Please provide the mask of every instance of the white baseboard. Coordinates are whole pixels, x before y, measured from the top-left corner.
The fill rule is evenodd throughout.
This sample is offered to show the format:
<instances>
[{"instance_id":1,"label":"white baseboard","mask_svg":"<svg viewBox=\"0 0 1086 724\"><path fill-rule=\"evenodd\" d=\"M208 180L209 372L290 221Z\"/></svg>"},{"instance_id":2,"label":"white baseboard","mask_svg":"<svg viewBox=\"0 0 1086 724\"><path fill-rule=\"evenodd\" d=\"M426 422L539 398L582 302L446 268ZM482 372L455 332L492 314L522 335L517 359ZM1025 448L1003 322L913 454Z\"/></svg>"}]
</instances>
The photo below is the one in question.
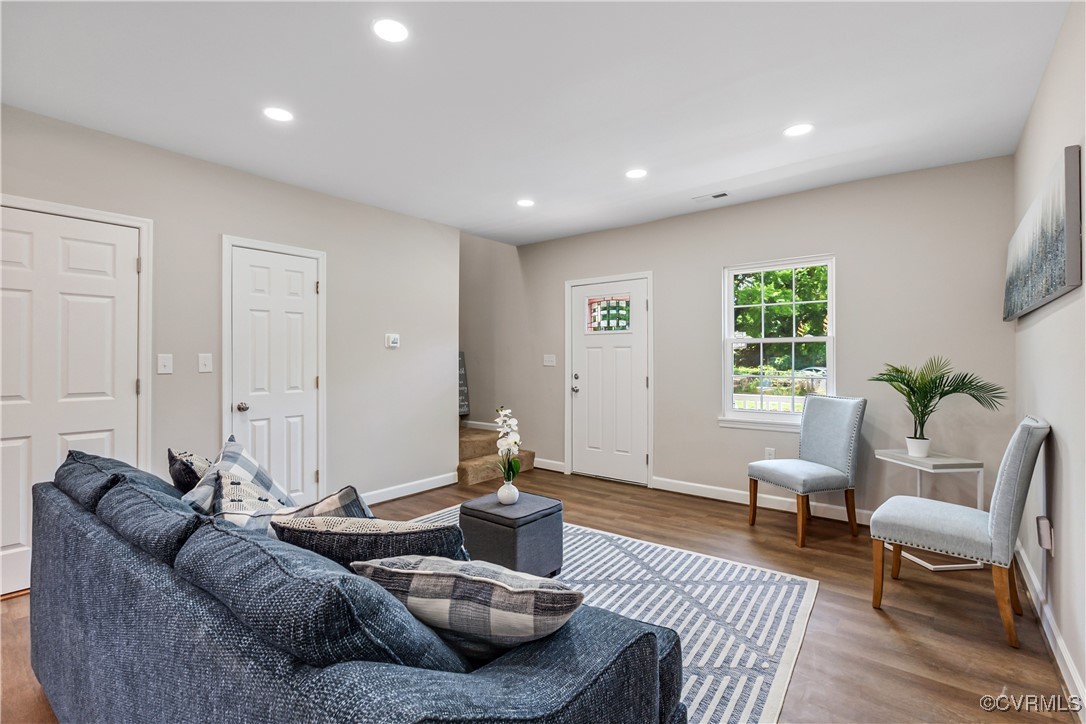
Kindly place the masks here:
<instances>
[{"instance_id":1,"label":"white baseboard","mask_svg":"<svg viewBox=\"0 0 1086 724\"><path fill-rule=\"evenodd\" d=\"M565 461L556 461L537 457L533 465L537 468L561 473L565 472Z\"/></svg>"},{"instance_id":2,"label":"white baseboard","mask_svg":"<svg viewBox=\"0 0 1086 724\"><path fill-rule=\"evenodd\" d=\"M498 425L496 423L466 420L462 423L465 427L475 429L480 429L494 431L498 430Z\"/></svg>"},{"instance_id":3,"label":"white baseboard","mask_svg":"<svg viewBox=\"0 0 1086 724\"><path fill-rule=\"evenodd\" d=\"M373 491L361 493L366 504L376 504L437 488L458 482L456 471L445 474L392 486Z\"/></svg>"},{"instance_id":4,"label":"white baseboard","mask_svg":"<svg viewBox=\"0 0 1086 724\"><path fill-rule=\"evenodd\" d=\"M745 505L749 504L749 492L659 477L653 477L649 487L680 493L730 502ZM776 487L765 484L759 488L758 501L759 507L791 512L796 512L796 500L794 495L784 496L766 494L763 489ZM812 514L819 517L843 521L847 521L847 513L843 504L839 505L821 502L812 496L811 502ZM856 514L858 524L868 525L872 511L857 509ZM841 492L825 494L843 497Z\"/></svg>"},{"instance_id":5,"label":"white baseboard","mask_svg":"<svg viewBox=\"0 0 1086 724\"><path fill-rule=\"evenodd\" d=\"M1032 567L1028 557L1023 550L1020 542L1016 542L1017 566L1022 573L1035 610L1041 623L1042 632L1056 661L1069 695L1079 697L1079 701L1086 702L1086 690L1081 672L1077 670L1066 643L1055 621L1051 605L1044 594L1040 578ZM1081 710L1075 713L1079 721L1086 721L1085 713Z\"/></svg>"}]
</instances>

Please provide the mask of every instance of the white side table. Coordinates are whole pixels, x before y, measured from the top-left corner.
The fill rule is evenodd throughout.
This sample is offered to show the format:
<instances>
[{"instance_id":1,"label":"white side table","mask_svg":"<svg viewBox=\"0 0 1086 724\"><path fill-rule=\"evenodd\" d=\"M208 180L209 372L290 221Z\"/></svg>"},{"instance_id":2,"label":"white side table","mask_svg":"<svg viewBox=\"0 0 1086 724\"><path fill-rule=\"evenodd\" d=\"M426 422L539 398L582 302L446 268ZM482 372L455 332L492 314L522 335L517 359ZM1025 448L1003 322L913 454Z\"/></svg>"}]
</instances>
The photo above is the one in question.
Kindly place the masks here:
<instances>
[{"instance_id":1,"label":"white side table","mask_svg":"<svg viewBox=\"0 0 1086 724\"><path fill-rule=\"evenodd\" d=\"M910 456L904 449L885 449L874 451L877 459L916 470L916 495L922 498L922 477L924 472L935 474L976 472L977 510L984 510L984 471L982 462L969 459L936 453L923 458ZM932 571L962 570L983 568L983 564L979 562L956 564L933 564L907 552L902 552L902 556Z\"/></svg>"}]
</instances>

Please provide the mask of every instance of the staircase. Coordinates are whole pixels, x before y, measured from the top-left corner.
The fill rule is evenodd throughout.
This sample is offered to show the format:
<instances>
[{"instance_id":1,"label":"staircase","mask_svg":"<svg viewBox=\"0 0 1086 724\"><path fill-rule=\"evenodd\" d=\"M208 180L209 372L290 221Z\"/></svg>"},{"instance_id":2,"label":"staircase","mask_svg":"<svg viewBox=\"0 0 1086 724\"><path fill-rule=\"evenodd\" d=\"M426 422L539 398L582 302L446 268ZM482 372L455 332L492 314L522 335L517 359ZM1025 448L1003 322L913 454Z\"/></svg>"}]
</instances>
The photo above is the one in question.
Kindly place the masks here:
<instances>
[{"instance_id":1,"label":"staircase","mask_svg":"<svg viewBox=\"0 0 1086 724\"><path fill-rule=\"evenodd\" d=\"M457 480L460 485L473 485L484 482L501 480L501 474L498 468L499 458L497 451L498 432L494 430L473 429L461 426L459 430L459 464L457 468ZM521 473L532 470L534 466L535 453L522 447L518 455L521 462Z\"/></svg>"}]
</instances>

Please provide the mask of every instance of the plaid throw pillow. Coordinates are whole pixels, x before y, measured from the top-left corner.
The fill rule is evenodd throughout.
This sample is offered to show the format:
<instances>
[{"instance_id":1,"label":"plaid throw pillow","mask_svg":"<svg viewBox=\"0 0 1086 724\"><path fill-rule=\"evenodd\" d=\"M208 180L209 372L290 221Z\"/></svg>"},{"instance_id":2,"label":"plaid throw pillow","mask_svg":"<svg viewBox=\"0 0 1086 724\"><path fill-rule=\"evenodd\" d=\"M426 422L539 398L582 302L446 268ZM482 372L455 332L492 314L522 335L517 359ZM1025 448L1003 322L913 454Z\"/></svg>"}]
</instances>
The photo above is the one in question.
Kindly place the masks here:
<instances>
[{"instance_id":1,"label":"plaid throw pillow","mask_svg":"<svg viewBox=\"0 0 1086 724\"><path fill-rule=\"evenodd\" d=\"M462 562L436 557L404 556L396 558L352 563L351 569L382 586L405 605L412 614L434 629L451 645L467 657L477 660L553 633L566 623L583 601L583 594L557 581L514 571L483 561Z\"/></svg>"},{"instance_id":2,"label":"plaid throw pillow","mask_svg":"<svg viewBox=\"0 0 1086 724\"><path fill-rule=\"evenodd\" d=\"M346 567L355 561L394 557L406 555L437 556L467 561L468 557L463 547L463 533L458 524L439 524L390 521L371 518L351 518L320 516L286 518L276 515L271 522L278 538L331 559Z\"/></svg>"},{"instance_id":3,"label":"plaid throw pillow","mask_svg":"<svg viewBox=\"0 0 1086 724\"><path fill-rule=\"evenodd\" d=\"M288 516L294 518L325 516L345 518L374 518L373 513L364 502L353 486L347 486L336 492L316 502L299 508Z\"/></svg>"},{"instance_id":4,"label":"plaid throw pillow","mask_svg":"<svg viewBox=\"0 0 1086 724\"><path fill-rule=\"evenodd\" d=\"M175 453L172 448L168 448L168 454L169 470L174 486L183 493L188 493L194 488L211 467L212 462L205 457L187 452L181 452Z\"/></svg>"},{"instance_id":5,"label":"plaid throw pillow","mask_svg":"<svg viewBox=\"0 0 1086 724\"><path fill-rule=\"evenodd\" d=\"M216 483L212 507L216 518L224 519L242 528L267 532L272 514L284 509L283 505L266 490L253 481L225 471L214 472Z\"/></svg>"},{"instance_id":6,"label":"plaid throw pillow","mask_svg":"<svg viewBox=\"0 0 1086 724\"><path fill-rule=\"evenodd\" d=\"M234 486L231 474L220 474L219 496L215 505L217 512L215 517L225 519L244 529L265 532L271 538L279 537L273 524L278 521L285 521L296 518L301 519L316 515L343 518L372 518L372 513L353 487L349 486L312 504L300 507L285 507L268 498L268 493L258 487L250 485ZM341 564L346 566L350 561Z\"/></svg>"},{"instance_id":7,"label":"plaid throw pillow","mask_svg":"<svg viewBox=\"0 0 1086 724\"><path fill-rule=\"evenodd\" d=\"M219 482L219 473L227 473L235 480L253 482L279 503L279 507L295 505L293 499L276 485L272 478L232 435L231 435L216 460L193 489L184 495L183 500L191 505L198 511L208 515L220 512L214 509Z\"/></svg>"}]
</instances>

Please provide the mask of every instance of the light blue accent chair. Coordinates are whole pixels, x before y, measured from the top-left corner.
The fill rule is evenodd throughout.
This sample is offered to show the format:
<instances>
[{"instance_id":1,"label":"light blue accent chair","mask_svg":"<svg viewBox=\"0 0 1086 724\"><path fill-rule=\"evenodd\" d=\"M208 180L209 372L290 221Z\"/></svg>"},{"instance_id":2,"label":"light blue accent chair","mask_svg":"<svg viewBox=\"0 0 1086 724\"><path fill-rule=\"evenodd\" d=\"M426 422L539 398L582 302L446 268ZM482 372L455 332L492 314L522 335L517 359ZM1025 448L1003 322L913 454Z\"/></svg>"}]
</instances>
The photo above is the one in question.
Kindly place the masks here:
<instances>
[{"instance_id":1,"label":"light blue accent chair","mask_svg":"<svg viewBox=\"0 0 1086 724\"><path fill-rule=\"evenodd\" d=\"M758 483L765 482L792 491L797 497L797 547L805 547L807 521L811 516L809 494L844 490L849 523L852 536L858 536L854 492L859 440L867 399L826 396L807 396L804 401L800 432L799 459L764 460L748 464L749 490L749 526L756 522Z\"/></svg>"},{"instance_id":2,"label":"light blue accent chair","mask_svg":"<svg viewBox=\"0 0 1086 724\"><path fill-rule=\"evenodd\" d=\"M872 606L877 609L881 607L885 542L892 546L891 576L895 579L899 578L902 546L924 549L991 564L996 598L1008 643L1015 648L1019 646L1013 614L1023 614L1017 590L1014 557L1014 550L1027 494L1042 443L1050 432L1050 426L1044 420L1027 416L1019 425L1009 443L998 471L989 512L966 506L912 496L894 496L878 507L871 516L870 531L873 547L874 576Z\"/></svg>"}]
</instances>

